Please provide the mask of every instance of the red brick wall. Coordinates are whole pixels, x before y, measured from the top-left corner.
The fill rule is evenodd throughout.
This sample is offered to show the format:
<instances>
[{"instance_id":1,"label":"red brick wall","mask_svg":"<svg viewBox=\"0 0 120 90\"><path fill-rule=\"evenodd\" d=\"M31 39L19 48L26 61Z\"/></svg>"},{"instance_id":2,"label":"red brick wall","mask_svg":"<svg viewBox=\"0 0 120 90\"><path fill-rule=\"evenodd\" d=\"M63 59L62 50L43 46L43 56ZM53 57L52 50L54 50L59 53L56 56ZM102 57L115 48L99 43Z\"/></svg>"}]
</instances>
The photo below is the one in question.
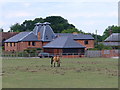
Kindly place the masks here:
<instances>
[{"instance_id":1,"label":"red brick wall","mask_svg":"<svg viewBox=\"0 0 120 90\"><path fill-rule=\"evenodd\" d=\"M17 47L18 43L14 43L15 45L14 47L13 42L11 47L10 44L11 43L5 43L5 51L17 51Z\"/></svg>"},{"instance_id":2,"label":"red brick wall","mask_svg":"<svg viewBox=\"0 0 120 90\"><path fill-rule=\"evenodd\" d=\"M43 47L44 46L50 42L42 42Z\"/></svg>"},{"instance_id":3,"label":"red brick wall","mask_svg":"<svg viewBox=\"0 0 120 90\"><path fill-rule=\"evenodd\" d=\"M8 39L13 36L19 33L20 32L0 32L1 35L2 33L2 39Z\"/></svg>"},{"instance_id":4,"label":"red brick wall","mask_svg":"<svg viewBox=\"0 0 120 90\"><path fill-rule=\"evenodd\" d=\"M86 49L90 48L94 48L94 40L74 40L76 41L82 45L86 47ZM83 42L88 41L88 44L84 45L86 44Z\"/></svg>"},{"instance_id":5,"label":"red brick wall","mask_svg":"<svg viewBox=\"0 0 120 90\"><path fill-rule=\"evenodd\" d=\"M17 34L19 33L17 32L0 32L1 40L0 41L0 45L4 46L4 41Z\"/></svg>"},{"instance_id":6,"label":"red brick wall","mask_svg":"<svg viewBox=\"0 0 120 90\"><path fill-rule=\"evenodd\" d=\"M101 51L102 53L102 57L108 58L113 57L120 57L119 50L117 53L116 50L103 50Z\"/></svg>"},{"instance_id":7,"label":"red brick wall","mask_svg":"<svg viewBox=\"0 0 120 90\"><path fill-rule=\"evenodd\" d=\"M35 42L35 46L32 46L32 42L31 41L29 46L28 43L29 42L19 42L14 44L16 45L14 47L13 43L11 47L9 42L7 47L7 43L5 43L5 51L22 51L26 49L31 47L38 48L42 48L42 42Z\"/></svg>"}]
</instances>

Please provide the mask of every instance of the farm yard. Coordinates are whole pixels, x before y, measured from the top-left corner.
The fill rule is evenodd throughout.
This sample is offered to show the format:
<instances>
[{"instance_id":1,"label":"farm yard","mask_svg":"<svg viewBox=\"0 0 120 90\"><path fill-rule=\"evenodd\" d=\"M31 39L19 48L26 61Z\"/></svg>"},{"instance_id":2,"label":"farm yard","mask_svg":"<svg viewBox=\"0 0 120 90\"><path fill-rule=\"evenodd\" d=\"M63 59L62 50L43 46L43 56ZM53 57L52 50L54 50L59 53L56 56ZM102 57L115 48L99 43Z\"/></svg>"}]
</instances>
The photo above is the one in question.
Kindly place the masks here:
<instances>
[{"instance_id":1,"label":"farm yard","mask_svg":"<svg viewBox=\"0 0 120 90\"><path fill-rule=\"evenodd\" d=\"M68 58L62 58L61 61L61 67L51 67L50 62L50 58L28 58L24 59L3 59L2 62L3 69L2 74L2 84L3 88L117 88L118 86L118 59L106 58Z\"/></svg>"}]
</instances>

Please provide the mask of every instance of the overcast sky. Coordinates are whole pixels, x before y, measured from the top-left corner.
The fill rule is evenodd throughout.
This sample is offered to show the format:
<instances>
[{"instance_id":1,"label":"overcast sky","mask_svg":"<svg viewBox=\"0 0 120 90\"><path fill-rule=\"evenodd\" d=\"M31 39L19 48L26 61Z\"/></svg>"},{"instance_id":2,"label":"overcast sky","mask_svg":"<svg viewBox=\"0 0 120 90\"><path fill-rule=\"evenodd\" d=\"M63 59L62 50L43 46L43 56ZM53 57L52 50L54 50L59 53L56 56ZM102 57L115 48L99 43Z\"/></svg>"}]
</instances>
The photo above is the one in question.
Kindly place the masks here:
<instances>
[{"instance_id":1,"label":"overcast sky","mask_svg":"<svg viewBox=\"0 0 120 90\"><path fill-rule=\"evenodd\" d=\"M67 19L69 23L75 25L76 28L85 32L95 33L95 30L98 30L98 34L102 35L104 31L108 26L113 25L118 25L118 1L116 0L80 0L70 0L72 1L66 0L45 0L47 1L39 0L20 0L22 1L14 0L1 0L0 13L0 28L2 28L5 30L3 31L8 31L10 26L16 23L21 23L26 20L33 20L33 19L41 17L44 18L48 16L61 16L66 19Z\"/></svg>"}]
</instances>

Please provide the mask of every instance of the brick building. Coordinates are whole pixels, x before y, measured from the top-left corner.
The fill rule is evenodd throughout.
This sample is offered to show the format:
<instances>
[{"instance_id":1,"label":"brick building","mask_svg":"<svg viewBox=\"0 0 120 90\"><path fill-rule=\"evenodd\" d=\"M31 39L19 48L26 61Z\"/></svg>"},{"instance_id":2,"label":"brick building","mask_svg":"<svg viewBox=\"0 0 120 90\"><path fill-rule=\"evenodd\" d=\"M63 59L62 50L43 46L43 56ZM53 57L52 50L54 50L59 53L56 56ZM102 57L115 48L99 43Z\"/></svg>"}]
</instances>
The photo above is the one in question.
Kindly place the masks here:
<instances>
[{"instance_id":1,"label":"brick building","mask_svg":"<svg viewBox=\"0 0 120 90\"><path fill-rule=\"evenodd\" d=\"M87 35L74 33L54 33L51 27L50 28L50 23L46 22L44 23L37 23L34 29L32 30L34 31L28 32L22 32L10 38L5 41L5 51L22 51L28 48L42 48L44 51L49 52L50 50L50 49L49 47L49 51L46 51L48 47L51 43L54 44L56 44L56 46L59 46L62 44L59 45L59 43L66 43L65 45L70 46L71 50L70 48L69 51L78 52L82 50L90 48L94 48L94 39L91 35ZM53 47L55 51L54 53L57 52L61 51L64 52L68 52L68 51L66 48L66 50L61 48L61 50L58 50L58 48L55 50L56 47ZM61 47L65 48L64 47L64 45L61 46ZM51 49L53 50L52 47ZM68 48L70 47L66 47Z\"/></svg>"},{"instance_id":2,"label":"brick building","mask_svg":"<svg viewBox=\"0 0 120 90\"><path fill-rule=\"evenodd\" d=\"M120 33L112 33L109 37L104 40L103 44L107 46L110 46L114 49L119 49L120 47Z\"/></svg>"},{"instance_id":3,"label":"brick building","mask_svg":"<svg viewBox=\"0 0 120 90\"><path fill-rule=\"evenodd\" d=\"M1 39L0 42L0 46L4 46L4 41L10 38L19 33L20 32L0 32Z\"/></svg>"},{"instance_id":4,"label":"brick building","mask_svg":"<svg viewBox=\"0 0 120 90\"><path fill-rule=\"evenodd\" d=\"M22 51L28 48L42 48L42 46L46 45L46 44L55 39L56 35L55 37L55 34L52 29L49 25L51 23L44 22L46 23L37 23L34 29L32 30L34 31L28 32L22 32L16 35L5 41L5 51Z\"/></svg>"},{"instance_id":5,"label":"brick building","mask_svg":"<svg viewBox=\"0 0 120 90\"><path fill-rule=\"evenodd\" d=\"M64 53L62 54L66 53L70 54L75 53L79 53L84 54L84 52L85 46L82 45L75 41L69 36L62 36L55 39L55 40L51 42L44 46L43 47L45 52L57 54Z\"/></svg>"}]
</instances>

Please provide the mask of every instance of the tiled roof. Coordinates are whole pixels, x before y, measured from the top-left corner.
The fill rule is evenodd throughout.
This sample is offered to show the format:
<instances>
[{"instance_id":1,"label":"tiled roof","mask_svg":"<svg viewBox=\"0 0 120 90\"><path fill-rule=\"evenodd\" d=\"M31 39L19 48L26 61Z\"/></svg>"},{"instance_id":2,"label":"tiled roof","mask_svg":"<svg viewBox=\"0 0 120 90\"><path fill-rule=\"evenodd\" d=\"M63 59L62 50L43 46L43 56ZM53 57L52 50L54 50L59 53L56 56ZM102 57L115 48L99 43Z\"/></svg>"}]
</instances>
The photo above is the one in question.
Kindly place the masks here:
<instances>
[{"instance_id":1,"label":"tiled roof","mask_svg":"<svg viewBox=\"0 0 120 90\"><path fill-rule=\"evenodd\" d=\"M56 36L52 29L49 25L51 24L47 22L44 23L37 23L33 31L36 36L37 36L37 33L40 32L41 34L41 40L44 41L52 41Z\"/></svg>"},{"instance_id":2,"label":"tiled roof","mask_svg":"<svg viewBox=\"0 0 120 90\"><path fill-rule=\"evenodd\" d=\"M33 30L33 32L37 37L38 31L39 33L42 26L42 23L38 23L34 24L36 25Z\"/></svg>"},{"instance_id":3,"label":"tiled roof","mask_svg":"<svg viewBox=\"0 0 120 90\"><path fill-rule=\"evenodd\" d=\"M78 43L68 36L62 36L55 39L55 40L49 43L42 47L45 48L85 48L85 47Z\"/></svg>"},{"instance_id":4,"label":"tiled roof","mask_svg":"<svg viewBox=\"0 0 120 90\"><path fill-rule=\"evenodd\" d=\"M94 40L94 39L91 35L79 34L66 33L56 33L57 36L69 36L75 40L77 39L82 40Z\"/></svg>"},{"instance_id":5,"label":"tiled roof","mask_svg":"<svg viewBox=\"0 0 120 90\"><path fill-rule=\"evenodd\" d=\"M2 37L2 39L8 39L13 36L19 33L20 32L0 32L0 33Z\"/></svg>"},{"instance_id":6,"label":"tiled roof","mask_svg":"<svg viewBox=\"0 0 120 90\"><path fill-rule=\"evenodd\" d=\"M112 33L108 38L103 41L120 41L120 33Z\"/></svg>"},{"instance_id":7,"label":"tiled roof","mask_svg":"<svg viewBox=\"0 0 120 90\"><path fill-rule=\"evenodd\" d=\"M75 40L76 39L87 40L85 39L90 40L94 40L94 38L90 35L79 34L65 33L57 33L55 34L52 29L49 25L51 24L47 22L44 23L38 23L34 25L36 25L34 29L32 30L34 31L28 32L22 32L6 40L5 42L12 42L27 41L39 41L38 39L38 35L37 35L39 31L41 35L41 41L53 41L56 37L57 36L70 36L68 37Z\"/></svg>"},{"instance_id":8,"label":"tiled roof","mask_svg":"<svg viewBox=\"0 0 120 90\"><path fill-rule=\"evenodd\" d=\"M22 32L18 34L4 41L7 42L17 42L22 40L20 39L24 39L26 36L27 35L31 32Z\"/></svg>"},{"instance_id":9,"label":"tiled roof","mask_svg":"<svg viewBox=\"0 0 120 90\"><path fill-rule=\"evenodd\" d=\"M9 39L8 39L4 42L12 42L25 41L39 41L38 38L37 34L38 34L39 31L41 35L41 40L44 41L53 41L51 40L55 39L56 36L52 29L49 25L51 23L46 22L44 23L37 23L35 27L32 32L22 32L14 36Z\"/></svg>"},{"instance_id":10,"label":"tiled roof","mask_svg":"<svg viewBox=\"0 0 120 90\"><path fill-rule=\"evenodd\" d=\"M21 41L39 41L36 35L35 36L33 32L31 32L28 34L23 38L21 38Z\"/></svg>"},{"instance_id":11,"label":"tiled roof","mask_svg":"<svg viewBox=\"0 0 120 90\"><path fill-rule=\"evenodd\" d=\"M43 25L40 30L40 33L42 33L41 36L41 40L44 41L53 41L51 40L55 39L56 36L52 29L49 25Z\"/></svg>"}]
</instances>

